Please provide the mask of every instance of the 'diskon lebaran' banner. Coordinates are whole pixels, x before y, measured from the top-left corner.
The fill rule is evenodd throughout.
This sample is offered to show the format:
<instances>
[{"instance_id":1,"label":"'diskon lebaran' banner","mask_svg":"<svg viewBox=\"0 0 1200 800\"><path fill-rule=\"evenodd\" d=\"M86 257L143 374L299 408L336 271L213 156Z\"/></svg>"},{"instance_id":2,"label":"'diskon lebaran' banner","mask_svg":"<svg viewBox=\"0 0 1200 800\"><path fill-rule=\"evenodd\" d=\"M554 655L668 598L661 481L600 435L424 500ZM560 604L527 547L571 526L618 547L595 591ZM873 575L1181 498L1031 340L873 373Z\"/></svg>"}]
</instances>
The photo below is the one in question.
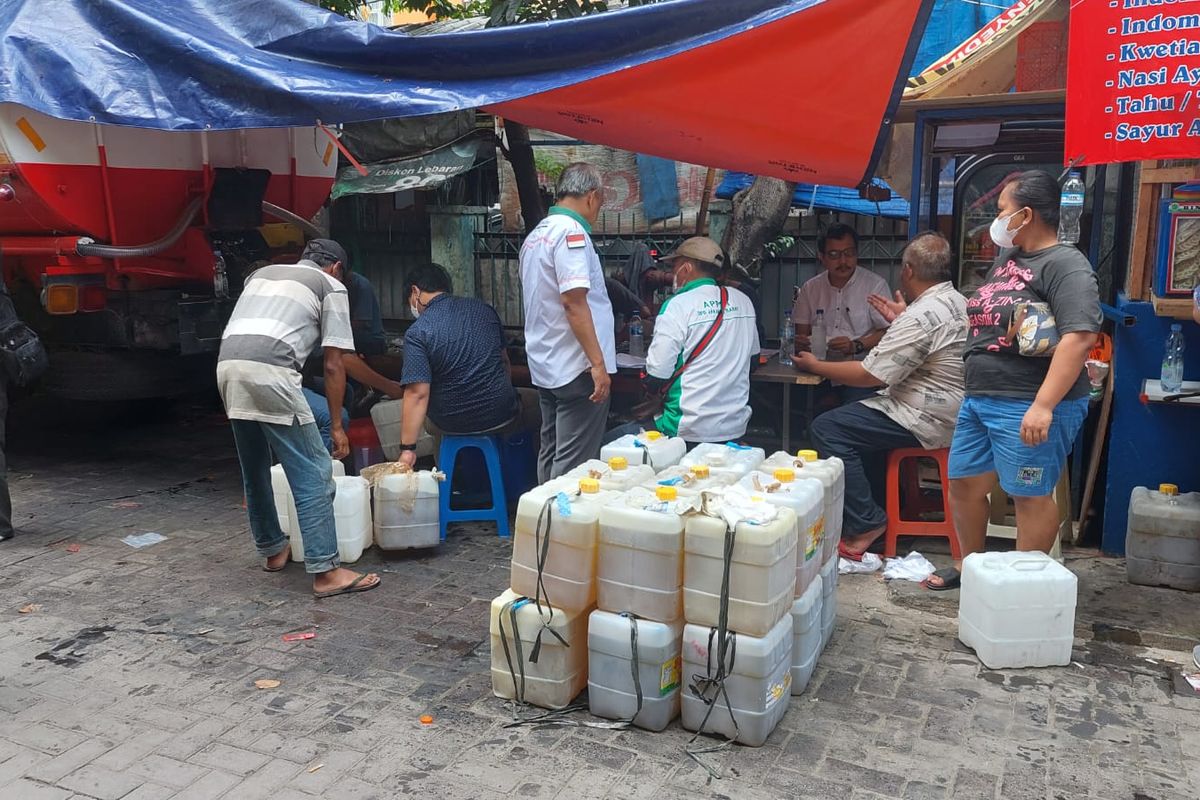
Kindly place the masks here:
<instances>
[{"instance_id":1,"label":"'diskon lebaran' banner","mask_svg":"<svg viewBox=\"0 0 1200 800\"><path fill-rule=\"evenodd\" d=\"M1154 159L1200 157L1200 3L1195 0L1074 0L1070 14L1065 161L1092 164Z\"/></svg>"}]
</instances>

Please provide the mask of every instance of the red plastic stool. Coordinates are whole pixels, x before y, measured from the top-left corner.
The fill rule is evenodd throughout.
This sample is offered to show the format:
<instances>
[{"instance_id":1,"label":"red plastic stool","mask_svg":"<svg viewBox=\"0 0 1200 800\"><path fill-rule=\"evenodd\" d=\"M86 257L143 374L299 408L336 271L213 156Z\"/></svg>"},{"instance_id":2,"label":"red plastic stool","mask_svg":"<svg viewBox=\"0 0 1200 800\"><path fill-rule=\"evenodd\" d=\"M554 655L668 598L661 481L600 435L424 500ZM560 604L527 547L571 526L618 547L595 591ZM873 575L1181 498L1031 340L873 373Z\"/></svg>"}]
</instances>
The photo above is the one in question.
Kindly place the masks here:
<instances>
[{"instance_id":1,"label":"red plastic stool","mask_svg":"<svg viewBox=\"0 0 1200 800\"><path fill-rule=\"evenodd\" d=\"M949 540L952 555L955 560L961 560L961 549L955 530L951 513L948 474L948 449L927 450L922 448L905 448L891 451L888 458L887 473L887 528L885 542L885 558L895 557L898 536L943 537ZM944 522L902 519L900 505L903 461L916 458L930 458L937 462L942 488L942 505L944 512ZM906 482L906 488L913 489L919 489L919 480L913 478Z\"/></svg>"}]
</instances>

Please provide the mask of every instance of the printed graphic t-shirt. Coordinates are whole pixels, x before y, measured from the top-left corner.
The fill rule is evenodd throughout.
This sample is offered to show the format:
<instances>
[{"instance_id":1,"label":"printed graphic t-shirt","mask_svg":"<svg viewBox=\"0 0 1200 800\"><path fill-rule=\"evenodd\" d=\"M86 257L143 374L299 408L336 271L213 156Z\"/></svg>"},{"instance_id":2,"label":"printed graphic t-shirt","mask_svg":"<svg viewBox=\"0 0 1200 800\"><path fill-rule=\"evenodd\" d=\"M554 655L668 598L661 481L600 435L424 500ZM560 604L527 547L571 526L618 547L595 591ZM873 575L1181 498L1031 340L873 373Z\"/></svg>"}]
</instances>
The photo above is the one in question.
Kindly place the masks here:
<instances>
[{"instance_id":1,"label":"printed graphic t-shirt","mask_svg":"<svg viewBox=\"0 0 1200 800\"><path fill-rule=\"evenodd\" d=\"M964 357L967 395L1000 397L1033 400L1050 369L1051 358L1022 356L1008 334L1015 307L1020 302L1045 302L1050 306L1060 335L1078 331L1099 332L1102 321L1096 276L1086 257L1074 246L1058 244L1029 254L1013 248L1000 252L986 281L967 300L969 327ZM1063 399L1075 399L1086 396L1088 389L1087 373L1081 369L1079 378Z\"/></svg>"}]
</instances>

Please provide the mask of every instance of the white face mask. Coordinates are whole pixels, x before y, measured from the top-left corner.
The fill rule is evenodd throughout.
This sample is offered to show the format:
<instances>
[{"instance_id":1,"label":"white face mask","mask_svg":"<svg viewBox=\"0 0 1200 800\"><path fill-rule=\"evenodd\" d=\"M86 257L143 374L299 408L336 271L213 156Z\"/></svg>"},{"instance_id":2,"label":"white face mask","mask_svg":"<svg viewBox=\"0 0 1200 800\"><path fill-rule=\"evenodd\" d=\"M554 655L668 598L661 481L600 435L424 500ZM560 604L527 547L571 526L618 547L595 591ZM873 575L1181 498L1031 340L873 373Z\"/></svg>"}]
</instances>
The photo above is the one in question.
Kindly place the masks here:
<instances>
[{"instance_id":1,"label":"white face mask","mask_svg":"<svg viewBox=\"0 0 1200 800\"><path fill-rule=\"evenodd\" d=\"M410 312L414 320L420 316L420 312L416 305L410 304Z\"/></svg>"},{"instance_id":2,"label":"white face mask","mask_svg":"<svg viewBox=\"0 0 1200 800\"><path fill-rule=\"evenodd\" d=\"M1008 223L1012 216L1021 211L1019 210L1003 217L996 218L991 224L989 231L991 240L999 247L1007 249L1015 246L1015 235L1024 227L1024 223L1015 230L1008 230Z\"/></svg>"}]
</instances>

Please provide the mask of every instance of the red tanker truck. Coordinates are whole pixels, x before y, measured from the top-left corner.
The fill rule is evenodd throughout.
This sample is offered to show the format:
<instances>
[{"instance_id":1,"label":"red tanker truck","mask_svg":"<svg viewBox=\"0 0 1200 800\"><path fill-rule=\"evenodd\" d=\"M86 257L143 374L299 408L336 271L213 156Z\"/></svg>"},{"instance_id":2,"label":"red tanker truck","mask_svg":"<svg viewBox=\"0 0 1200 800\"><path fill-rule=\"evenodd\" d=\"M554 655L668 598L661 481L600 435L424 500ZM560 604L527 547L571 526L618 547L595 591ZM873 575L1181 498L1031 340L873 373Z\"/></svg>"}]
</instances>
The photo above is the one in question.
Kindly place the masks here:
<instances>
[{"instance_id":1,"label":"red tanker truck","mask_svg":"<svg viewBox=\"0 0 1200 800\"><path fill-rule=\"evenodd\" d=\"M305 127L192 132L172 132L60 120L14 104L0 104L0 248L4 279L23 319L41 334L52 358L44 386L54 394L75 399L112 400L168 396L201 387L212 380L213 355L236 293L253 264L270 260L282 245L297 244L297 228L316 233L310 221L328 197L337 163L336 146L325 129Z\"/></svg>"}]
</instances>

